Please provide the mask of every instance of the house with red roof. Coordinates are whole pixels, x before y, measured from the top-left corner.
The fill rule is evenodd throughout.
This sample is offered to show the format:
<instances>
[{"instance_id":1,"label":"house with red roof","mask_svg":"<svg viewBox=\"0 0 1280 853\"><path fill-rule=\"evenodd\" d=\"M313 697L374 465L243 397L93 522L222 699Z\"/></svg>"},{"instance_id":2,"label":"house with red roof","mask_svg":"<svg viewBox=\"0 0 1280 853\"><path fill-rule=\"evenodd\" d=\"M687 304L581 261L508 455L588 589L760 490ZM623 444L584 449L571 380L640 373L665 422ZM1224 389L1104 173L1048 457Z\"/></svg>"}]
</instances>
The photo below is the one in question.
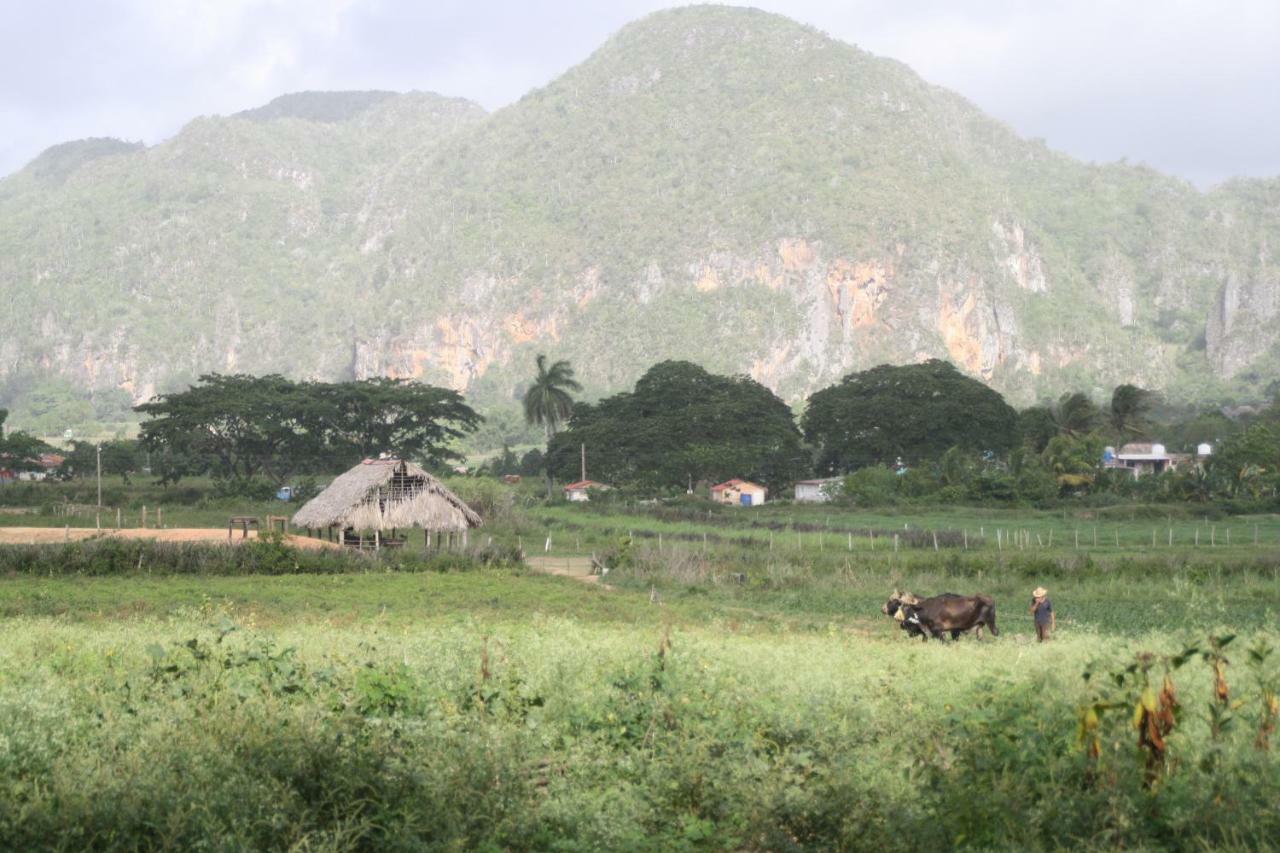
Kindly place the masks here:
<instances>
[{"instance_id":1,"label":"house with red roof","mask_svg":"<svg viewBox=\"0 0 1280 853\"><path fill-rule=\"evenodd\" d=\"M608 485L587 479L583 479L563 486L565 498L570 502L585 502L590 500L589 492L593 490L600 491L606 491L610 489Z\"/></svg>"},{"instance_id":2,"label":"house with red roof","mask_svg":"<svg viewBox=\"0 0 1280 853\"><path fill-rule=\"evenodd\" d=\"M758 506L765 503L768 490L763 486L742 479L734 478L711 487L710 491L712 500L726 505L741 506Z\"/></svg>"}]
</instances>

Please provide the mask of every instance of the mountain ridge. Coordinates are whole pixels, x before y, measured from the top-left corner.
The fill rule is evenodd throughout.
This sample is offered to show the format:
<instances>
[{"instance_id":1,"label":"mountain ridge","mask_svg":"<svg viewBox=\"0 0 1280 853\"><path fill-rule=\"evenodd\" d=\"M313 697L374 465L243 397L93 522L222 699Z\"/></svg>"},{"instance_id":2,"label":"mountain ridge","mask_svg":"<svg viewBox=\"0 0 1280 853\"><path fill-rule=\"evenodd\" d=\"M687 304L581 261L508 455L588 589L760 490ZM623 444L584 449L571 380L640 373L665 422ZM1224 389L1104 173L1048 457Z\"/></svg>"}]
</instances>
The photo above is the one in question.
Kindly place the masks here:
<instances>
[{"instance_id":1,"label":"mountain ridge","mask_svg":"<svg viewBox=\"0 0 1280 853\"><path fill-rule=\"evenodd\" d=\"M1206 192L1142 166L1083 164L1030 140L906 68L769 13L720 7L688 7L654 14L626 26L577 67L492 114L464 100L424 94L300 93L237 115L194 120L164 144L80 163L61 187L40 187L25 169L0 182L0 289L32 310L0 340L0 396L16 399L49 376L137 401L209 370L274 371L321 378L409 376L462 389L484 403L511 405L535 350L572 358L593 395L618 390L662 358L689 358L720 372L749 373L794 400L872 363L945 357L1022 403L1071 387L1098 391L1127 380L1185 399L1224 399L1264 393L1275 371L1277 270L1268 248L1280 222L1280 181L1241 179Z\"/></svg>"}]
</instances>

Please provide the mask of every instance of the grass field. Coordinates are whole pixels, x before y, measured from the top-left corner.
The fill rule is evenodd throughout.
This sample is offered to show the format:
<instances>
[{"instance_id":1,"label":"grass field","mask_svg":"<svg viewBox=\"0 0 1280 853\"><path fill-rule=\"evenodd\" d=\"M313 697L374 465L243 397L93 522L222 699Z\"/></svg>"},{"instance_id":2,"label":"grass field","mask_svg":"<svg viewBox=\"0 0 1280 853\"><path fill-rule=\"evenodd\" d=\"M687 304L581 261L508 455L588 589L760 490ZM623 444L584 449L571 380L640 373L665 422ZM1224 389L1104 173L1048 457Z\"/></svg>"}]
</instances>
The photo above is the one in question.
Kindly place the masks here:
<instances>
[{"instance_id":1,"label":"grass field","mask_svg":"<svg viewBox=\"0 0 1280 853\"><path fill-rule=\"evenodd\" d=\"M572 849L1273 848L1280 833L1277 710L1280 526L1275 519L1172 518L1176 544L1149 545L1157 508L1096 520L1122 542L1077 548L1062 532L1094 521L1055 513L936 512L896 515L782 506L750 513L594 506L505 511L473 542L559 556L595 553L611 567L602 586L542 575L499 559L401 554L395 562L352 555L298 557L299 575L269 542L236 553L147 551L140 571L122 545L83 545L79 554L6 548L0 561L0 848ZM878 611L894 584L922 593L984 591L996 597L1001 637L943 643L910 640ZM1048 585L1060 620L1053 643L1032 643L1029 588ZM1157 760L1139 735L1167 709L1166 671L1179 704ZM1014 544L1003 548L1003 530L1032 532ZM1210 530L1215 544L1194 546L1195 530Z\"/></svg>"}]
</instances>

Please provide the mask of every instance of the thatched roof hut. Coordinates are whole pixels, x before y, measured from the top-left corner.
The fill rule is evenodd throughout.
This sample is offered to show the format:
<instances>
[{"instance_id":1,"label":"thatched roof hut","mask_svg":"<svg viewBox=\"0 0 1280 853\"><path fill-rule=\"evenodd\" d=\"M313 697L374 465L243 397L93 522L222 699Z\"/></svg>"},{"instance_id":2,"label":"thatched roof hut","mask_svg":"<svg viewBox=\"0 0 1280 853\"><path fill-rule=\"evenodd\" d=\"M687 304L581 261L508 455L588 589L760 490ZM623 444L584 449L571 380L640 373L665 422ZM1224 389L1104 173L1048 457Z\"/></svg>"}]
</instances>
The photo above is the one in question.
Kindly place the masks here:
<instances>
[{"instance_id":1,"label":"thatched roof hut","mask_svg":"<svg viewBox=\"0 0 1280 853\"><path fill-rule=\"evenodd\" d=\"M417 465L399 459L367 459L334 480L332 484L300 509L293 518L293 525L313 530L321 530L332 527L360 530L385 530L421 527L429 531L461 531L482 525L481 518L436 478Z\"/></svg>"}]
</instances>

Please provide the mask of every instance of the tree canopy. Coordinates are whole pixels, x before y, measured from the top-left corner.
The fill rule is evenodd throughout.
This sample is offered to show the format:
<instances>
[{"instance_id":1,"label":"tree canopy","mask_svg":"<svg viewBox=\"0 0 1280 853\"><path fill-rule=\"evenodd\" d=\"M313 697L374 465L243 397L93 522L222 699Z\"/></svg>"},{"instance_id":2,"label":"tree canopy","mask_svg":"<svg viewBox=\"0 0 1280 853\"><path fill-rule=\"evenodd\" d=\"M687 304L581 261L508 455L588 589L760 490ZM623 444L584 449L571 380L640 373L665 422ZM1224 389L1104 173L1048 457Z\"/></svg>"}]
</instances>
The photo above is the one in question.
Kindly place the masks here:
<instances>
[{"instance_id":1,"label":"tree canopy","mask_svg":"<svg viewBox=\"0 0 1280 853\"><path fill-rule=\"evenodd\" d=\"M790 407L766 388L748 377L717 376L690 362L668 361L656 365L637 381L635 388L592 404L580 403L574 407L568 428L551 439L550 466L558 475L577 478L580 445L586 446L589 477L616 485L632 484L650 488L684 487L695 482L743 477L779 490L804 473L807 460Z\"/></svg>"},{"instance_id":2,"label":"tree canopy","mask_svg":"<svg viewBox=\"0 0 1280 853\"><path fill-rule=\"evenodd\" d=\"M54 452L54 448L37 438L23 431L6 432L4 426L9 411L0 408L0 468L12 471L34 471L42 469L41 455Z\"/></svg>"},{"instance_id":3,"label":"tree canopy","mask_svg":"<svg viewBox=\"0 0 1280 853\"><path fill-rule=\"evenodd\" d=\"M840 383L812 394L803 419L804 437L818 449L818 469L824 473L838 473L869 465L890 463L900 457L909 462L938 458L952 447L981 452L1004 452L1013 445L1016 433L1017 414L996 391L960 373L952 364L939 360L904 366L883 365L846 376Z\"/></svg>"},{"instance_id":4,"label":"tree canopy","mask_svg":"<svg viewBox=\"0 0 1280 853\"><path fill-rule=\"evenodd\" d=\"M481 419L456 392L407 381L380 378L348 383L296 382L277 375L260 376L208 374L185 391L159 396L135 410L151 418L142 425L141 441L144 448L160 452L156 467L165 481L176 480L185 474L212 471L215 476L231 480L247 480L261 476L280 484L296 472L337 470L382 451L436 465L458 457L447 444L475 427Z\"/></svg>"}]
</instances>

